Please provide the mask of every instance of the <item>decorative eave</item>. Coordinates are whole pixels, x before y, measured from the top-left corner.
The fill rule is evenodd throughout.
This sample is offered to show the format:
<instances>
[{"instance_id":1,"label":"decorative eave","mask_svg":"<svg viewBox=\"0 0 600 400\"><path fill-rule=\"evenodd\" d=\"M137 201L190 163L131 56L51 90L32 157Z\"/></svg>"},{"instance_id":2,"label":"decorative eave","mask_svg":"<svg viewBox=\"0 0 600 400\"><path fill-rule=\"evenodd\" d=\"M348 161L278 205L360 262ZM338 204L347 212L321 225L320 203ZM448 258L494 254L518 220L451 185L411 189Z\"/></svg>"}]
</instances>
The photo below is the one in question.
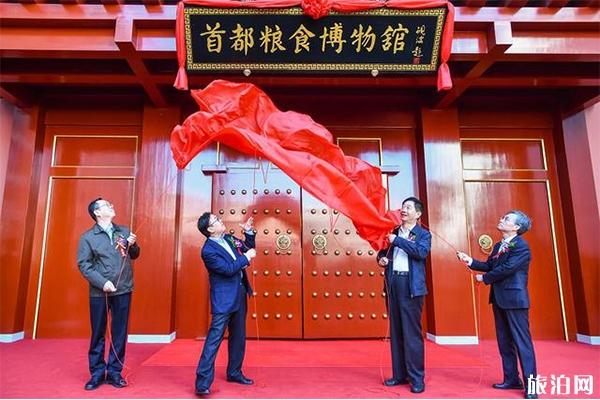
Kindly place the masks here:
<instances>
[{"instance_id":1,"label":"decorative eave","mask_svg":"<svg viewBox=\"0 0 600 400\"><path fill-rule=\"evenodd\" d=\"M0 81L0 96L20 106L32 103L44 88L53 87L75 88L82 87L139 87L153 104L160 107L167 105L177 67L174 31L176 6L151 3L145 5L117 4L108 1L101 4L50 4L0 3L0 55L2 62ZM600 47L598 43L600 9L593 7L540 8L536 7L456 7L454 36L450 64L455 88L446 93L436 94L432 89L429 101L433 107L446 107L456 102L467 91L473 89L553 89L574 91L574 103L596 101L600 84ZM387 77L337 77L312 75L289 78L277 76L227 77L236 80L250 80L258 85L279 86L335 86L434 89L437 79L432 75ZM190 87L200 87L213 80L213 76L191 75Z\"/></svg>"}]
</instances>

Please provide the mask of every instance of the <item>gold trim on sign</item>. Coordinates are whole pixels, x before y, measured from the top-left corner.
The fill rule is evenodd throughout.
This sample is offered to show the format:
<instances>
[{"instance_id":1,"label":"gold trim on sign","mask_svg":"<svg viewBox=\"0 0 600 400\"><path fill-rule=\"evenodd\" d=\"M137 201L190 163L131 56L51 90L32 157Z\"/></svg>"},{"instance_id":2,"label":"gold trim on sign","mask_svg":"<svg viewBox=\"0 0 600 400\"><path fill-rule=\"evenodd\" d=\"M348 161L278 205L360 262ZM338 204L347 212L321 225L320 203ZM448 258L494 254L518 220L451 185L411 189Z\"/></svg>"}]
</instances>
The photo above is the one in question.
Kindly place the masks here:
<instances>
[{"instance_id":1,"label":"gold trim on sign","mask_svg":"<svg viewBox=\"0 0 600 400\"><path fill-rule=\"evenodd\" d=\"M488 182L529 182L544 183L546 187L546 192L548 199L548 204L550 215L551 232L553 243L553 250L555 261L558 285L561 310L561 316L563 324L563 329L565 337L565 341L569 342L564 298L558 253L558 249L556 235L553 207L552 199L551 198L550 183L548 179L511 179L507 178L501 179L463 179L463 182L479 182L483 183Z\"/></svg>"},{"instance_id":2,"label":"gold trim on sign","mask_svg":"<svg viewBox=\"0 0 600 400\"><path fill-rule=\"evenodd\" d=\"M53 136L53 143L51 153L51 160L50 167L55 168L133 168L137 168L137 163L138 145L139 137L136 135L127 135L123 136L119 135L70 135L61 134ZM135 139L135 151L136 157L134 157L134 165L117 166L97 165L99 166L83 165L56 165L56 160L57 138L104 138Z\"/></svg>"},{"instance_id":3,"label":"gold trim on sign","mask_svg":"<svg viewBox=\"0 0 600 400\"><path fill-rule=\"evenodd\" d=\"M540 142L540 147L542 155L543 169L521 169L517 168L513 169L493 168L480 169L474 168L465 168L463 163L463 171L533 171L540 172L538 171L548 172L547 162L544 139L542 138L504 138L461 138L459 142L467 141L471 142L486 141L529 141ZM461 165L462 161L463 150L461 145Z\"/></svg>"},{"instance_id":4,"label":"gold trim on sign","mask_svg":"<svg viewBox=\"0 0 600 400\"><path fill-rule=\"evenodd\" d=\"M50 176L49 180L48 197L46 203L46 207L42 243L42 247L40 265L37 289L32 339L37 339L37 333L41 296L41 288L43 280L43 276L45 261L47 240L48 236L48 226L50 210L50 206L52 195L53 180L58 179L113 179L111 180L122 179L131 180L133 183L132 192L132 209L130 217L130 227L133 227L133 217L135 198L135 176Z\"/></svg>"}]
</instances>

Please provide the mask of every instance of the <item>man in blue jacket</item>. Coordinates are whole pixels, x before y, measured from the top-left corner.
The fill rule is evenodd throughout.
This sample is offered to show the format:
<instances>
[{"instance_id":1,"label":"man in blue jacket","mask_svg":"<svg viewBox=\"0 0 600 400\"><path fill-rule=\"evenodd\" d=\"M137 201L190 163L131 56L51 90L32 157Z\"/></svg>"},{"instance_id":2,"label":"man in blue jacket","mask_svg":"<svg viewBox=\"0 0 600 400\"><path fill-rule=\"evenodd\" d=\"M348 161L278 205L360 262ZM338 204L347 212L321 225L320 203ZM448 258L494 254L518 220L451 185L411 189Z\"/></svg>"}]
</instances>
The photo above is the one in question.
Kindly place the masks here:
<instances>
[{"instance_id":1,"label":"man in blue jacket","mask_svg":"<svg viewBox=\"0 0 600 400\"><path fill-rule=\"evenodd\" d=\"M198 219L198 228L207 238L201 252L202 259L209 273L211 308L212 319L196 372L195 393L200 396L208 395L210 386L214 379L215 359L224 335L225 328L228 328L228 352L227 381L248 385L254 384L252 380L244 376L242 372L242 366L245 350L247 301L246 296L253 294L245 270L256 255L255 244L255 236L252 225L254 221L252 217L244 224L240 224L246 236L244 241L226 233L226 228L221 219L213 214L206 212Z\"/></svg>"},{"instance_id":2,"label":"man in blue jacket","mask_svg":"<svg viewBox=\"0 0 600 400\"><path fill-rule=\"evenodd\" d=\"M431 249L431 234L417 223L424 210L424 205L420 200L414 197L409 197L403 201L401 211L402 224L388 235L389 248L381 250L378 254L377 259L379 265L386 268L385 275L385 288L387 292L388 306L390 318L390 334L393 377L384 381L384 385L393 386L410 383L412 393L420 393L424 391L424 345L421 322L424 297L427 293L425 277L425 260Z\"/></svg>"},{"instance_id":3,"label":"man in blue jacket","mask_svg":"<svg viewBox=\"0 0 600 400\"><path fill-rule=\"evenodd\" d=\"M496 243L487 261L483 262L474 259L462 252L457 252L457 257L472 269L486 273L476 275L476 280L491 286L489 301L493 308L498 346L502 361L504 378L502 383L497 383L492 386L497 389L524 389L523 381L519 377L517 366L517 353L519 359L524 380L528 383L524 398L538 398L535 391L536 363L534 350L529 327L529 312L530 302L527 288L529 267L531 259L531 252L528 244L521 236L531 228L531 222L528 216L520 211L514 210L507 213L500 219L497 228L502 234L503 238L501 242Z\"/></svg>"}]
</instances>

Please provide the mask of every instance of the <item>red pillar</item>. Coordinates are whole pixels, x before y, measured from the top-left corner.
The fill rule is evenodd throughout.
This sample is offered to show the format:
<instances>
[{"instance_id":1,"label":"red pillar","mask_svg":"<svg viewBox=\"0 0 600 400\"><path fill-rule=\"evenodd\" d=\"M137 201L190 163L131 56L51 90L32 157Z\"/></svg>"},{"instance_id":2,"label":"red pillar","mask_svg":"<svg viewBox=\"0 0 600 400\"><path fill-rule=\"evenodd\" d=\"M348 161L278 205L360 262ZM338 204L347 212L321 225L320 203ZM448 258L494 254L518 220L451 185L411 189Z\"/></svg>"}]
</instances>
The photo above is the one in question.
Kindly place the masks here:
<instances>
[{"instance_id":1,"label":"red pillar","mask_svg":"<svg viewBox=\"0 0 600 400\"><path fill-rule=\"evenodd\" d=\"M598 287L600 280L600 248L597 241L600 236L600 136L597 131L600 120L600 105L596 105L562 120L564 148L565 152L572 209L564 214L572 216L573 220L566 223L569 237L576 240L569 240L570 246L577 246L576 251L569 252L571 258L575 257L579 259L571 260L573 289L576 304L577 330L577 340L585 343L600 344L600 291Z\"/></svg>"},{"instance_id":2,"label":"red pillar","mask_svg":"<svg viewBox=\"0 0 600 400\"><path fill-rule=\"evenodd\" d=\"M0 341L10 342L24 338L24 318L31 259L31 253L35 211L37 200L37 182L39 175L36 159L36 140L42 133L38 134L39 107L22 110L2 102L2 123L0 127L1 132L2 154L0 161L6 168L2 168L3 187L0 212L0 302L2 309L0 316Z\"/></svg>"},{"instance_id":3,"label":"red pillar","mask_svg":"<svg viewBox=\"0 0 600 400\"><path fill-rule=\"evenodd\" d=\"M437 110L421 108L421 124L422 146L420 158L423 187L421 185L422 196L426 203L427 224L432 232L432 246L430 258L431 267L428 282L430 294L427 300L428 338L440 344L471 344L477 342L475 317L474 290L470 275L463 265L459 263L452 247L445 240L458 249L468 249L467 228L463 182L458 113L456 108Z\"/></svg>"},{"instance_id":4,"label":"red pillar","mask_svg":"<svg viewBox=\"0 0 600 400\"><path fill-rule=\"evenodd\" d=\"M176 263L175 239L177 192L177 169L171 155L169 143L171 129L180 122L180 111L178 107L160 108L146 106L144 110L141 142L136 179L136 187L135 216L133 230L138 236L138 240L142 250L140 258L134 262L135 288L132 305L129 340L133 342L168 342L174 339Z\"/></svg>"}]
</instances>

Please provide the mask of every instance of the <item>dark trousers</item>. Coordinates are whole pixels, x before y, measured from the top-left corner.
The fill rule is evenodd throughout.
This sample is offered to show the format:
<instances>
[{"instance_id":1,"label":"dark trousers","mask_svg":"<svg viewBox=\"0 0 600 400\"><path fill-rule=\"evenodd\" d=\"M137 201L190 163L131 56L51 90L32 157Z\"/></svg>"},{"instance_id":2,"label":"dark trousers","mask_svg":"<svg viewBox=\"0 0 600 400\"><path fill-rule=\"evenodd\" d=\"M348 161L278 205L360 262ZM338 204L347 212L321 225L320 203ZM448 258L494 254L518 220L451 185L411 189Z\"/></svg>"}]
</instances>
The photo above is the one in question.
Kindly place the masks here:
<instances>
[{"instance_id":1,"label":"dark trousers","mask_svg":"<svg viewBox=\"0 0 600 400\"><path fill-rule=\"evenodd\" d=\"M524 380L527 389L528 378L531 376L536 377L536 363L533 345L530 333L529 322L528 309L502 309L493 303L493 308L498 346L502 361L504 378L504 382L511 383L515 383L520 382L517 366L517 354Z\"/></svg>"},{"instance_id":2,"label":"dark trousers","mask_svg":"<svg viewBox=\"0 0 600 400\"><path fill-rule=\"evenodd\" d=\"M103 379L106 372L110 376L118 375L122 372L125 356L125 349L127 340L128 322L131 299L131 293L126 293L116 296L90 297L90 316L92 333L88 355L89 361L89 370L93 378ZM112 348L109 348L108 367L104 359L105 349L105 339L107 319L107 308L110 310L111 318L110 336L112 340Z\"/></svg>"},{"instance_id":3,"label":"dark trousers","mask_svg":"<svg viewBox=\"0 0 600 400\"><path fill-rule=\"evenodd\" d=\"M215 361L217 353L223 339L226 326L229 332L228 341L228 354L227 377L232 378L238 378L242 376L242 365L245 352L247 303L245 291L241 286L237 296L240 296L240 306L238 310L232 313L213 314L210 326L196 372L196 390L201 390L208 389L214 380L215 366Z\"/></svg>"},{"instance_id":4,"label":"dark trousers","mask_svg":"<svg viewBox=\"0 0 600 400\"><path fill-rule=\"evenodd\" d=\"M408 379L414 385L420 385L424 383L424 344L421 325L422 309L424 300L423 296L410 297L408 275L398 275L392 274L391 280L387 282L389 296L390 332L393 378L400 380Z\"/></svg>"}]
</instances>

